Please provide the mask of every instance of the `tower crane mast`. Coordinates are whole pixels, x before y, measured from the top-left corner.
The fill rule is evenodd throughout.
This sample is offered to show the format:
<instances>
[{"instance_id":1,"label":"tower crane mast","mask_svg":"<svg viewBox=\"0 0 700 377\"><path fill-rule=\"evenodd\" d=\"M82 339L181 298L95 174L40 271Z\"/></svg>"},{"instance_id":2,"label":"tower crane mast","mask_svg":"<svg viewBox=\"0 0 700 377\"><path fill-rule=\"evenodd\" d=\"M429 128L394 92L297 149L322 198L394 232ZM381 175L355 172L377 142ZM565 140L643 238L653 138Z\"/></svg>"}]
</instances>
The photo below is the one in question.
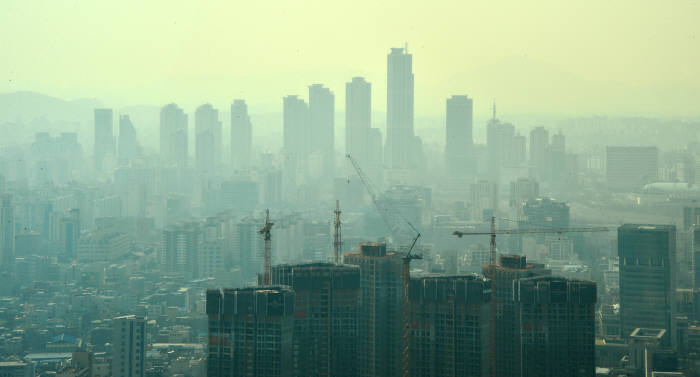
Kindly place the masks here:
<instances>
[{"instance_id":1,"label":"tower crane mast","mask_svg":"<svg viewBox=\"0 0 700 377\"><path fill-rule=\"evenodd\" d=\"M395 242L403 242L406 238L406 233L410 234L410 245L398 246L401 248L405 248L406 252L402 259L401 279L402 283L403 298L402 323L402 331L401 368L403 377L410 377L410 319L411 319L409 295L410 279L410 262L415 259L422 259L421 255L412 254L412 251L421 235L417 229L395 209L384 205L378 201L378 192L371 180L363 171L357 162L351 155L347 154L346 158L350 161L371 198L372 202L392 234Z\"/></svg>"}]
</instances>

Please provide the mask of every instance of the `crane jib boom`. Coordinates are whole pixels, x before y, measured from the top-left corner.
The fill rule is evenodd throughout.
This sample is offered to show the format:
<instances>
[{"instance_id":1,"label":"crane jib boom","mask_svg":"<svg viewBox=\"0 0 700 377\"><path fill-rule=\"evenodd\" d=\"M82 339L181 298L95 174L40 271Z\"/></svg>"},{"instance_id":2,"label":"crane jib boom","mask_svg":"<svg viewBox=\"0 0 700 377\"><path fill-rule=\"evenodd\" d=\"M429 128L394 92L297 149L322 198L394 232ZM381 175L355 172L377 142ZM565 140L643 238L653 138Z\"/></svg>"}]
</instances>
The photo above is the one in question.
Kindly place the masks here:
<instances>
[{"instance_id":1,"label":"crane jib boom","mask_svg":"<svg viewBox=\"0 0 700 377\"><path fill-rule=\"evenodd\" d=\"M609 231L609 228L603 227L594 227L590 228L569 228L533 229L519 229L501 230L497 230L494 232L490 232L454 231L453 234L459 237L475 235L510 234L529 234L552 233L556 234L565 233L588 232L600 232Z\"/></svg>"}]
</instances>

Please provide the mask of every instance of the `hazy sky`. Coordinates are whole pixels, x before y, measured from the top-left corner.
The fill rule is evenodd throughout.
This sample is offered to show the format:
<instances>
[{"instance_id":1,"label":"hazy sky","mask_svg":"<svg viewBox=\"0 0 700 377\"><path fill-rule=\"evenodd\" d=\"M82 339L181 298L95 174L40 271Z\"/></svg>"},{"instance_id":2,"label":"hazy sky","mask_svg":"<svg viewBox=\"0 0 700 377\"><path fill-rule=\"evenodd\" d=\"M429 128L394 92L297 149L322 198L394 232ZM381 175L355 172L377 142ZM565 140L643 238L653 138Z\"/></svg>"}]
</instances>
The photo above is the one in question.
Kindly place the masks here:
<instances>
[{"instance_id":1,"label":"hazy sky","mask_svg":"<svg viewBox=\"0 0 700 377\"><path fill-rule=\"evenodd\" d=\"M492 99L496 98L500 113L591 115L700 116L700 1L589 0L585 1L380 1L376 0L330 1L152 1L132 0L110 1L63 1L1 0L0 9L1 92L30 90L68 99L95 96L110 106L141 104L159 105L174 101L188 108L207 101L224 108L234 98L244 98L260 111L281 111L281 97L287 94L307 95L307 85L322 82L336 93L337 109L344 107L344 83L354 76L365 76L373 85L373 103L377 110L385 109L386 55L391 47L407 45L414 56L417 115L441 115L445 98L453 94L467 94L474 98L477 116L489 113Z\"/></svg>"}]
</instances>

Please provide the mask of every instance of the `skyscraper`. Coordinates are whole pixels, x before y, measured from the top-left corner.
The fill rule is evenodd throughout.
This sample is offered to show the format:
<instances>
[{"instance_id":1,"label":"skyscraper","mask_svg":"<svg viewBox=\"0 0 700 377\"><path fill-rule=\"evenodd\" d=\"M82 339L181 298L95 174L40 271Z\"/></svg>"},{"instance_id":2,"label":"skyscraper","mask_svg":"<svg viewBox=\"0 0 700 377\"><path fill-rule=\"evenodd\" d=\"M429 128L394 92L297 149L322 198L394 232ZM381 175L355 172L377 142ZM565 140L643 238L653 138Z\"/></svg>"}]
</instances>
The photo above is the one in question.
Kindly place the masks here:
<instances>
[{"instance_id":1,"label":"skyscraper","mask_svg":"<svg viewBox=\"0 0 700 377\"><path fill-rule=\"evenodd\" d=\"M385 165L392 169L406 169L415 167L416 163L415 159L416 155L414 148L415 144L414 123L414 77L412 69L412 54L409 54L405 48L392 48L390 53L387 57L387 128L385 154Z\"/></svg>"},{"instance_id":2,"label":"skyscraper","mask_svg":"<svg viewBox=\"0 0 700 377\"><path fill-rule=\"evenodd\" d=\"M489 317L490 281L478 275L463 275L461 276L429 276L411 279L410 294L410 309L412 326L410 351L411 373L412 377L453 376L468 376L479 377L488 375L489 367Z\"/></svg>"},{"instance_id":3,"label":"skyscraper","mask_svg":"<svg viewBox=\"0 0 700 377\"><path fill-rule=\"evenodd\" d=\"M195 164L198 174L203 177L212 177L218 172L221 156L221 125L218 110L213 108L211 104L205 104L198 107L195 113Z\"/></svg>"},{"instance_id":4,"label":"skyscraper","mask_svg":"<svg viewBox=\"0 0 700 377\"><path fill-rule=\"evenodd\" d=\"M367 165L366 157L367 141L368 134L371 127L371 84L361 77L354 77L351 82L346 83L345 126L345 151L352 156L363 166Z\"/></svg>"},{"instance_id":5,"label":"skyscraper","mask_svg":"<svg viewBox=\"0 0 700 377\"><path fill-rule=\"evenodd\" d=\"M194 279L199 277L199 268L198 264L200 257L200 248L202 241L202 234L199 225L195 223L189 223L170 226L163 230L161 243L160 258L160 263L166 272L180 275L186 279Z\"/></svg>"},{"instance_id":6,"label":"skyscraper","mask_svg":"<svg viewBox=\"0 0 700 377\"><path fill-rule=\"evenodd\" d=\"M120 163L127 163L136 157L139 148L135 129L130 119L129 115L121 115L119 118L118 154L118 159Z\"/></svg>"},{"instance_id":7,"label":"skyscraper","mask_svg":"<svg viewBox=\"0 0 700 377\"><path fill-rule=\"evenodd\" d=\"M264 223L263 219L258 219L251 217L246 217L236 224L236 229L233 248L234 258L235 262L240 266L242 278L244 282L250 282L254 281L258 273L262 272L264 253L264 242L263 237L259 234L259 230L263 227Z\"/></svg>"},{"instance_id":8,"label":"skyscraper","mask_svg":"<svg viewBox=\"0 0 700 377\"><path fill-rule=\"evenodd\" d=\"M558 277L534 277L515 280L513 284L513 300L518 312L519 321L518 326L520 334L515 340L520 349L520 365L515 364L516 360L506 361L522 369L518 376L595 376L595 318L596 286L595 282L574 280Z\"/></svg>"},{"instance_id":9,"label":"skyscraper","mask_svg":"<svg viewBox=\"0 0 700 377\"><path fill-rule=\"evenodd\" d=\"M146 366L146 321L144 318L131 315L114 318L112 322L112 363L111 372L113 377L144 377Z\"/></svg>"},{"instance_id":10,"label":"skyscraper","mask_svg":"<svg viewBox=\"0 0 700 377\"><path fill-rule=\"evenodd\" d=\"M530 165L533 167L535 176L537 180L542 181L548 178L547 173L548 159L547 152L549 149L549 133L545 128L540 126L533 129L530 133Z\"/></svg>"},{"instance_id":11,"label":"skyscraper","mask_svg":"<svg viewBox=\"0 0 700 377\"><path fill-rule=\"evenodd\" d=\"M295 292L287 287L274 286L264 287L208 289L206 293L206 312L209 320L208 333L207 377L225 377L234 376L257 377L277 377L294 376L293 332L295 309Z\"/></svg>"},{"instance_id":12,"label":"skyscraper","mask_svg":"<svg viewBox=\"0 0 700 377\"><path fill-rule=\"evenodd\" d=\"M285 163L284 182L286 188L291 188L295 187L297 183L301 183L297 177L306 175L306 167L311 148L310 141L309 108L305 101L295 95L291 95L283 98L283 127Z\"/></svg>"},{"instance_id":13,"label":"skyscraper","mask_svg":"<svg viewBox=\"0 0 700 377\"><path fill-rule=\"evenodd\" d=\"M675 277L674 270L676 266L675 258L676 230L674 225L656 225L624 224L618 228L618 249L620 276L620 298L621 314L620 318L623 337L629 337L633 330L637 328L643 328L666 329L670 334L673 305L673 300L675 296Z\"/></svg>"},{"instance_id":14,"label":"skyscraper","mask_svg":"<svg viewBox=\"0 0 700 377\"><path fill-rule=\"evenodd\" d=\"M345 263L360 266L360 284L361 294L358 335L359 339L357 358L359 369L357 375L362 376L384 377L399 376L401 372L401 360L402 338L401 323L403 304L403 292L401 276L402 260L401 256L394 252L387 252L385 244L371 243L362 243L360 247L360 253L347 253L344 257Z\"/></svg>"},{"instance_id":15,"label":"skyscraper","mask_svg":"<svg viewBox=\"0 0 700 377\"><path fill-rule=\"evenodd\" d=\"M453 175L474 175L476 166L473 153L472 125L473 123L473 100L465 95L456 95L446 100L446 133L445 156L448 174Z\"/></svg>"},{"instance_id":16,"label":"skyscraper","mask_svg":"<svg viewBox=\"0 0 700 377\"><path fill-rule=\"evenodd\" d=\"M311 152L316 153L322 158L321 175L327 178L333 176L335 152L334 145L334 93L320 84L314 84L309 86L309 107L311 146Z\"/></svg>"},{"instance_id":17,"label":"skyscraper","mask_svg":"<svg viewBox=\"0 0 700 377\"><path fill-rule=\"evenodd\" d=\"M166 165L170 166L187 167L188 163L188 117L176 104L172 103L162 107L160 114L160 150L161 158Z\"/></svg>"},{"instance_id":18,"label":"skyscraper","mask_svg":"<svg viewBox=\"0 0 700 377\"><path fill-rule=\"evenodd\" d=\"M103 169L104 160L106 156L114 156L113 120L113 113L112 109L94 109L94 167L96 171L101 172Z\"/></svg>"},{"instance_id":19,"label":"skyscraper","mask_svg":"<svg viewBox=\"0 0 700 377\"><path fill-rule=\"evenodd\" d=\"M357 376L358 328L358 306L360 299L360 269L356 266L325 263L311 263L295 265L283 265L272 267L272 283L291 286L295 293L294 345L295 363L295 376Z\"/></svg>"},{"instance_id":20,"label":"skyscraper","mask_svg":"<svg viewBox=\"0 0 700 377\"><path fill-rule=\"evenodd\" d=\"M235 170L248 170L250 166L252 150L252 126L245 101L241 99L235 99L230 108L231 124L231 130L230 134L231 142L231 156L232 168Z\"/></svg>"},{"instance_id":21,"label":"skyscraper","mask_svg":"<svg viewBox=\"0 0 700 377\"><path fill-rule=\"evenodd\" d=\"M12 196L9 194L3 194L0 200L0 266L4 269L10 269L14 263L15 237L15 229L14 208L12 202Z\"/></svg>"}]
</instances>

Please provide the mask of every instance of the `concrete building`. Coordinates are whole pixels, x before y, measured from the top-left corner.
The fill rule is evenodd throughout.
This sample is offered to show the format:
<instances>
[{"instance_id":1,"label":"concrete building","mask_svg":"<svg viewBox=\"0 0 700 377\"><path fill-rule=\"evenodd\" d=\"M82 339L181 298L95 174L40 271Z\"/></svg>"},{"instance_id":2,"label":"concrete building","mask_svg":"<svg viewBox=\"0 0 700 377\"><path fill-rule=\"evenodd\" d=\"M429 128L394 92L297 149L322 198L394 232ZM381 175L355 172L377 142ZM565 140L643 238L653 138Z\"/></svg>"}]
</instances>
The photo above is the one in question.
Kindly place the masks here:
<instances>
[{"instance_id":1,"label":"concrete building","mask_svg":"<svg viewBox=\"0 0 700 377\"><path fill-rule=\"evenodd\" d=\"M252 146L252 125L250 119L246 102L241 99L235 99L230 107L231 125L230 135L231 157L231 162L233 170L249 170L251 166Z\"/></svg>"},{"instance_id":2,"label":"concrete building","mask_svg":"<svg viewBox=\"0 0 700 377\"><path fill-rule=\"evenodd\" d=\"M455 95L446 100L446 130L445 161L448 173L450 175L470 176L475 174L476 170L476 163L473 148L472 128L473 126L473 100L465 95Z\"/></svg>"},{"instance_id":3,"label":"concrete building","mask_svg":"<svg viewBox=\"0 0 700 377\"><path fill-rule=\"evenodd\" d=\"M113 109L94 109L94 167L96 172L103 172L103 164L107 156L114 156L113 116Z\"/></svg>"},{"instance_id":4,"label":"concrete building","mask_svg":"<svg viewBox=\"0 0 700 377\"><path fill-rule=\"evenodd\" d=\"M112 364L112 368L111 372L113 377L144 377L146 368L146 321L144 318L131 315L129 316L117 317L112 320L112 343L113 347Z\"/></svg>"},{"instance_id":5,"label":"concrete building","mask_svg":"<svg viewBox=\"0 0 700 377\"><path fill-rule=\"evenodd\" d=\"M490 281L478 275L463 275L461 276L428 276L411 279L410 291L411 335L410 353L411 366L411 376L417 377L458 376L472 376L477 377L489 375L489 317Z\"/></svg>"},{"instance_id":6,"label":"concrete building","mask_svg":"<svg viewBox=\"0 0 700 377\"><path fill-rule=\"evenodd\" d=\"M530 142L529 157L530 165L533 169L535 178L539 181L548 180L548 171L547 167L549 166L548 152L549 148L549 132L545 128L540 126L531 130L530 135Z\"/></svg>"},{"instance_id":7,"label":"concrete building","mask_svg":"<svg viewBox=\"0 0 700 377\"><path fill-rule=\"evenodd\" d=\"M221 162L221 140L222 126L219 117L218 109L213 108L212 104L205 104L198 107L195 112L195 165L199 176L209 178L215 176L219 170Z\"/></svg>"},{"instance_id":8,"label":"concrete building","mask_svg":"<svg viewBox=\"0 0 700 377\"><path fill-rule=\"evenodd\" d=\"M676 229L674 225L656 225L626 224L618 227L618 254L620 261L620 285L621 327L623 337L628 337L637 328L647 328L664 329L671 334L671 320L673 316L673 299L675 295L675 269Z\"/></svg>"},{"instance_id":9,"label":"concrete building","mask_svg":"<svg viewBox=\"0 0 700 377\"><path fill-rule=\"evenodd\" d=\"M284 163L284 176L283 183L285 188L291 190L296 188L297 184L303 183L307 172L307 165L311 148L310 142L311 136L309 112L309 108L306 102L294 94L283 98L283 146L285 158Z\"/></svg>"},{"instance_id":10,"label":"concrete building","mask_svg":"<svg viewBox=\"0 0 700 377\"><path fill-rule=\"evenodd\" d=\"M5 269L10 269L14 263L15 253L15 225L14 208L11 194L3 194L0 198L0 268Z\"/></svg>"},{"instance_id":11,"label":"concrete building","mask_svg":"<svg viewBox=\"0 0 700 377\"><path fill-rule=\"evenodd\" d=\"M387 57L387 127L385 154L385 165L391 169L407 169L414 168L417 163L416 159L414 125L414 75L412 69L412 54L409 54L406 48L392 48Z\"/></svg>"},{"instance_id":12,"label":"concrete building","mask_svg":"<svg viewBox=\"0 0 700 377\"><path fill-rule=\"evenodd\" d=\"M501 255L498 264L494 269L494 275L490 276L489 268L484 266L483 275L491 280L493 296L491 298L495 300L496 312L494 335L495 357L495 375L501 377L513 377L520 376L522 360L520 338L521 331L519 313L519 304L513 300L514 281L526 278L546 276L552 274L543 264L527 263L526 257L518 255Z\"/></svg>"},{"instance_id":13,"label":"concrete building","mask_svg":"<svg viewBox=\"0 0 700 377\"><path fill-rule=\"evenodd\" d=\"M93 231L80 238L77 247L76 259L81 262L113 261L125 255L129 252L131 247L129 238L127 234L110 228L106 228Z\"/></svg>"},{"instance_id":14,"label":"concrete building","mask_svg":"<svg viewBox=\"0 0 700 377\"><path fill-rule=\"evenodd\" d=\"M206 312L209 320L208 339L207 377L245 376L250 377L274 377L294 376L294 351L293 346L294 308L295 292L287 287L270 286L266 287L208 289L206 295Z\"/></svg>"},{"instance_id":15,"label":"concrete building","mask_svg":"<svg viewBox=\"0 0 700 377\"><path fill-rule=\"evenodd\" d=\"M188 167L188 116L176 104L172 103L161 108L160 117L160 152L161 158L166 166Z\"/></svg>"},{"instance_id":16,"label":"concrete building","mask_svg":"<svg viewBox=\"0 0 700 377\"><path fill-rule=\"evenodd\" d=\"M179 275L187 279L192 279L200 277L199 272L199 255L202 238L201 230L198 223L187 223L170 226L163 230L160 251L160 262L166 272Z\"/></svg>"},{"instance_id":17,"label":"concrete building","mask_svg":"<svg viewBox=\"0 0 700 377\"><path fill-rule=\"evenodd\" d=\"M659 166L658 157L658 147L631 147L609 146L606 149L606 178L608 187L614 190L632 190L639 189L646 184L652 183L658 181L658 170Z\"/></svg>"},{"instance_id":18,"label":"concrete building","mask_svg":"<svg viewBox=\"0 0 700 377\"><path fill-rule=\"evenodd\" d=\"M531 200L533 200L539 197L539 183L529 178L519 178L515 181L510 181L510 195L509 206L517 210L517 215L522 215L522 205Z\"/></svg>"},{"instance_id":19,"label":"concrete building","mask_svg":"<svg viewBox=\"0 0 700 377\"><path fill-rule=\"evenodd\" d=\"M264 253L264 242L263 237L258 233L264 224L264 219L250 217L246 217L236 224L236 231L234 236L233 253L234 260L239 266L241 270L242 278L244 282L254 282L258 273L262 272Z\"/></svg>"},{"instance_id":20,"label":"concrete building","mask_svg":"<svg viewBox=\"0 0 700 377\"><path fill-rule=\"evenodd\" d=\"M357 358L358 350L358 307L360 300L360 270L357 266L343 265L336 265L328 263L312 263L308 264L274 266L272 270L272 283L293 287L295 294L294 344L295 363L295 376L356 376L358 372Z\"/></svg>"},{"instance_id":21,"label":"concrete building","mask_svg":"<svg viewBox=\"0 0 700 377\"><path fill-rule=\"evenodd\" d=\"M335 104L334 92L320 84L314 84L309 86L309 101L310 141L311 153L317 154L322 160L319 172L312 172L314 176L326 178L332 178L334 174L335 160L335 153L334 142L335 134L334 130Z\"/></svg>"},{"instance_id":22,"label":"concrete building","mask_svg":"<svg viewBox=\"0 0 700 377\"><path fill-rule=\"evenodd\" d=\"M117 147L117 152L118 162L121 164L126 164L137 156L140 148L138 144L136 131L129 115L121 115L119 118L119 133Z\"/></svg>"},{"instance_id":23,"label":"concrete building","mask_svg":"<svg viewBox=\"0 0 700 377\"><path fill-rule=\"evenodd\" d=\"M358 325L359 343L357 357L359 368L357 376L365 376L384 377L397 376L401 375L401 360L402 338L401 322L403 306L403 293L401 277L402 256L394 252L387 252L385 244L373 243L362 243L358 253L346 253L343 258L346 264L356 265L360 267L360 277L361 299L359 307L360 311Z\"/></svg>"},{"instance_id":24,"label":"concrete building","mask_svg":"<svg viewBox=\"0 0 700 377\"><path fill-rule=\"evenodd\" d=\"M368 142L367 140L371 127L371 84L361 77L354 77L351 82L346 82L345 125L345 152L355 158L361 166L368 166L367 155Z\"/></svg>"},{"instance_id":25,"label":"concrete building","mask_svg":"<svg viewBox=\"0 0 700 377\"><path fill-rule=\"evenodd\" d=\"M19 361L2 361L0 364L0 377L34 377L35 373L33 365L29 362Z\"/></svg>"},{"instance_id":26,"label":"concrete building","mask_svg":"<svg viewBox=\"0 0 700 377\"><path fill-rule=\"evenodd\" d=\"M559 277L535 277L518 279L513 282L513 300L519 316L519 335L520 355L516 360L506 361L512 363L519 359L521 365L521 376L595 376L595 319L596 283L588 281L572 280Z\"/></svg>"}]
</instances>

